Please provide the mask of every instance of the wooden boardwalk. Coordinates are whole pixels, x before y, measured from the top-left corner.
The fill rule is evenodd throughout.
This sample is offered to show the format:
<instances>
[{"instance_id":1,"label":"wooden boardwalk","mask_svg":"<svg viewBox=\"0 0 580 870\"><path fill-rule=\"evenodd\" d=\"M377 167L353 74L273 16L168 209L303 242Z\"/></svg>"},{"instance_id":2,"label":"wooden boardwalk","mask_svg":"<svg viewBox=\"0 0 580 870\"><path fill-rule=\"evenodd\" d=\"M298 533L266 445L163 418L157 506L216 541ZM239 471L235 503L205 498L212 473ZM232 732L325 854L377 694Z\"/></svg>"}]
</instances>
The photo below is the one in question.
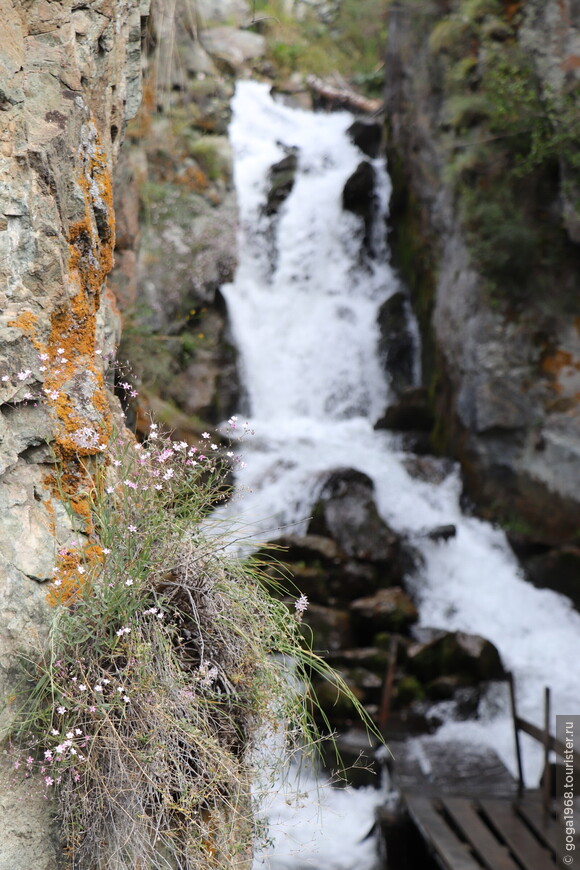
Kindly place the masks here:
<instances>
[{"instance_id":1,"label":"wooden boardwalk","mask_svg":"<svg viewBox=\"0 0 580 870\"><path fill-rule=\"evenodd\" d=\"M545 809L540 791L529 791L518 797L518 785L494 752L485 747L440 742L430 738L417 738L400 743L392 743L390 747L394 757L389 764L394 782L400 792L407 816L414 830L419 832L435 865L446 870L550 870L557 867L557 851L559 823L553 809ZM422 870L422 865L410 863L408 857L402 865L407 870Z\"/></svg>"}]
</instances>

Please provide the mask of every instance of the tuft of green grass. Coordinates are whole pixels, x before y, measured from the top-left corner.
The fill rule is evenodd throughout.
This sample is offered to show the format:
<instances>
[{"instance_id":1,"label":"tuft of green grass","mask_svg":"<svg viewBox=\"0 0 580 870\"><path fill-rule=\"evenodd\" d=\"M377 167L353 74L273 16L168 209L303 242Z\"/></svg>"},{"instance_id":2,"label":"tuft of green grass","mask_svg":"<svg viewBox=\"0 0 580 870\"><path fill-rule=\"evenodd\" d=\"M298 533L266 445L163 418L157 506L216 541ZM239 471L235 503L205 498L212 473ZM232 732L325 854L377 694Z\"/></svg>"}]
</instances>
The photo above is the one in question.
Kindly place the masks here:
<instances>
[{"instance_id":1,"label":"tuft of green grass","mask_svg":"<svg viewBox=\"0 0 580 870\"><path fill-rule=\"evenodd\" d=\"M246 861L255 835L252 820L252 747L264 727L282 734L288 750L313 751L320 739L312 720L316 702L308 688L313 675L331 678L352 695L330 668L307 647L300 624L305 601L298 602L295 612L270 592L258 564L243 563L228 555L228 536L207 528L213 507L228 496L227 478L238 458L203 433L198 446L172 441L152 423L146 444L138 444L126 431L115 434L108 447L106 465L84 464L82 500L88 505L87 536L60 552L49 596L55 612L48 645L37 660L23 662L25 683L15 705L12 741L20 765L56 798L62 839L71 870L159 868L231 868Z\"/></svg>"}]
</instances>

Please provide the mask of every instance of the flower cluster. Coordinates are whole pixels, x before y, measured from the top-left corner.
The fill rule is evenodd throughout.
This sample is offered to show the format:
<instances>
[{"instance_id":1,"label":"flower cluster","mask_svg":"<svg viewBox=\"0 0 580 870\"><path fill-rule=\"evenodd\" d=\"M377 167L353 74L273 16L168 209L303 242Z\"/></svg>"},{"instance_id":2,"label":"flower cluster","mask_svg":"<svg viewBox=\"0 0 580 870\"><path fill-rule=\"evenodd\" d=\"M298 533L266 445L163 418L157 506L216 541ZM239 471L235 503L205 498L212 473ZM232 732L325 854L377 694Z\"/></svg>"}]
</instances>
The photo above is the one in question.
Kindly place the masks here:
<instances>
[{"instance_id":1,"label":"flower cluster","mask_svg":"<svg viewBox=\"0 0 580 870\"><path fill-rule=\"evenodd\" d=\"M302 593L298 599L296 600L294 605L296 614L297 621L301 622L304 614L308 607L308 599L306 595Z\"/></svg>"}]
</instances>

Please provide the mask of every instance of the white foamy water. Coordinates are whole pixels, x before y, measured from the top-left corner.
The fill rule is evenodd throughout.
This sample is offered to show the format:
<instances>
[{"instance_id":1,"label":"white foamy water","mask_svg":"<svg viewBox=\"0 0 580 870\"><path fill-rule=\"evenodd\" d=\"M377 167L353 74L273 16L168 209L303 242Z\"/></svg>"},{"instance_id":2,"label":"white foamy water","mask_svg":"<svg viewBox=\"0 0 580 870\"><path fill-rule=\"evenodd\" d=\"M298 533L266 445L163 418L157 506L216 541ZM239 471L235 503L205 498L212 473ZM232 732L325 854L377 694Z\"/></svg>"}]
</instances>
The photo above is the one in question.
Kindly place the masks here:
<instances>
[{"instance_id":1,"label":"white foamy water","mask_svg":"<svg viewBox=\"0 0 580 870\"><path fill-rule=\"evenodd\" d=\"M227 507L228 519L237 521L241 534L275 538L286 524L304 532L310 511L329 472L340 467L356 468L373 478L380 513L394 529L409 536L425 560L411 584L420 609L420 624L481 634L497 645L506 667L515 673L520 714L541 725L543 686L553 687L553 713L573 713L580 705L576 663L580 658L580 616L563 596L526 584L502 532L477 519L463 516L459 504L461 486L457 471L438 486L409 476L395 436L372 429L390 399L388 385L377 355L377 310L398 287L385 251L371 264L361 256L362 220L341 210L342 186L364 156L344 135L353 118L346 113L327 115L294 110L272 102L265 84L239 83L233 103L234 116L230 132L235 154L235 178L241 210L240 263L235 281L224 289L250 407L249 421L256 434L245 446L246 467L237 479L240 496ZM271 855L258 866L276 868L314 866L328 870L371 870L368 843L357 842L366 830L351 831L334 806L313 814L322 822L301 820L293 830L284 799L278 796L272 812L285 818ZM506 686L498 686L481 706L479 721L446 723L440 734L492 745L513 771L513 741ZM298 173L295 186L274 221L262 213L268 186L268 168L294 147L298 149ZM346 790L339 798L350 820L370 814L371 794ZM434 543L422 536L431 527L453 523L458 535L446 543ZM539 750L524 742L526 773L530 784L539 772ZM390 185L380 161L374 161L379 180L379 201L386 204ZM339 839L349 829L350 840Z\"/></svg>"}]
</instances>

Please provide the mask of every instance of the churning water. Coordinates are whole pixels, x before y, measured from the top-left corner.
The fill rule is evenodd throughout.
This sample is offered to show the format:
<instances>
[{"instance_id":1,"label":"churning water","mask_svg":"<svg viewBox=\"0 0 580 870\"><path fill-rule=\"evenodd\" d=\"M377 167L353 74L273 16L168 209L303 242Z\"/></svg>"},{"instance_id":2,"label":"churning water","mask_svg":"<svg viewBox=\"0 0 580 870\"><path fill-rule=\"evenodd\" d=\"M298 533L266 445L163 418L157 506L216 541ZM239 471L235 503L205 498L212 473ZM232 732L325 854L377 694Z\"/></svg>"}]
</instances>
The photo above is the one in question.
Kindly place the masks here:
<instances>
[{"instance_id":1,"label":"churning water","mask_svg":"<svg viewBox=\"0 0 580 870\"><path fill-rule=\"evenodd\" d=\"M407 536L422 554L424 563L410 583L420 610L420 624L484 635L499 648L505 666L515 674L520 714L541 725L543 686L553 687L553 711L566 714L580 709L580 693L576 669L580 656L580 618L567 599L551 591L537 589L526 583L501 530L462 514L459 502L461 483L457 470L438 485L411 477L397 436L372 428L389 403L389 384L377 354L379 306L399 287L384 244L377 233L374 260L362 255L363 219L342 210L342 187L364 157L345 133L353 119L348 113L323 114L292 109L273 101L265 84L240 82L236 90L230 134L235 156L235 178L240 210L240 263L234 283L223 288L240 360L250 426L256 432L245 448L247 466L236 481L240 495L227 508L231 520L235 517L241 535L276 538L285 525L304 533L306 519L329 472L338 468L356 468L374 480L378 509L391 527ZM317 828L317 810L309 821L295 815L294 834L282 798L271 812L280 815L287 834L273 832L277 842L272 854L259 865L275 868L316 866L332 870L369 870L373 860L367 844L356 844L365 831L362 818L371 819L372 794L347 790L334 804L320 810L324 837ZM505 686L500 686L480 706L480 719L468 722L447 721L440 734L492 745L513 771L512 729ZM269 168L292 150L296 148L298 167L295 185L276 216L265 215ZM378 178L377 207L385 217L391 185L382 161L373 161ZM455 524L458 535L444 544L430 541L423 533L442 524ZM523 742L528 783L539 773L539 751L531 743ZM355 817L358 827L347 844L343 835ZM290 858L292 840L303 846ZM378 214L377 228L385 227Z\"/></svg>"}]
</instances>

